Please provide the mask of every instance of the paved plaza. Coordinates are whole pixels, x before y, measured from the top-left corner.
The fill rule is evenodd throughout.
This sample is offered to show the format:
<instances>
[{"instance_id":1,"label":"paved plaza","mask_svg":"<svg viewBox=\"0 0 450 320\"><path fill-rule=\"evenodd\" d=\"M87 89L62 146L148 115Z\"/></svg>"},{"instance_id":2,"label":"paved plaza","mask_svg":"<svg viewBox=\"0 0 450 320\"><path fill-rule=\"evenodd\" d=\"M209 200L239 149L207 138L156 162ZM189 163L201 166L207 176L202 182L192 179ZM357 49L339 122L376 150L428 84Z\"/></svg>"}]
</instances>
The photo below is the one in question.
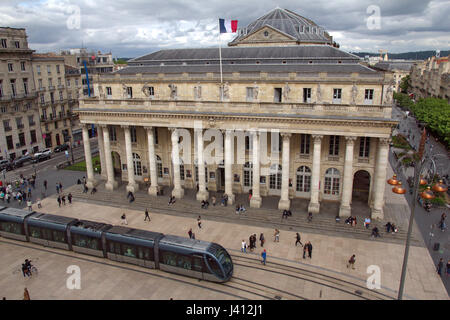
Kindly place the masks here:
<instances>
[{"instance_id":1,"label":"paved plaza","mask_svg":"<svg viewBox=\"0 0 450 320\"><path fill-rule=\"evenodd\" d=\"M122 212L127 214L128 226L187 237L188 230L192 227L197 239L216 242L224 246L231 253L235 266L233 279L225 284L216 284L167 273L57 249L47 248L32 244L0 238L0 295L10 299L22 299L24 287L28 288L32 299L186 299L200 300L221 299L391 299L397 296L404 249L404 245L390 242L358 239L301 232L302 242L311 241L313 248L312 259L302 259L302 247L295 247L295 231L281 230L280 242L273 242L273 228L209 220L207 211L202 211L202 229L198 228L196 218L163 214L150 211L151 222L144 222L144 212L117 207L104 206L75 200L73 204L59 208L54 195L43 200L43 212L120 225ZM440 300L449 298L426 248L422 246L411 246L404 299L415 299ZM268 254L268 263L263 267L259 261L260 248L258 243L254 253L240 253L240 244L242 239L248 240L249 235L256 233L258 237L262 231L267 239L264 247ZM381 290L366 289L366 280L371 275L366 272L369 265L379 266L381 273ZM81 271L81 289L67 289L66 282L71 275L65 272L70 265L79 266ZM30 278L23 278L19 268L25 258L32 258L40 273ZM347 269L346 263L352 254L356 255L356 270Z\"/></svg>"}]
</instances>

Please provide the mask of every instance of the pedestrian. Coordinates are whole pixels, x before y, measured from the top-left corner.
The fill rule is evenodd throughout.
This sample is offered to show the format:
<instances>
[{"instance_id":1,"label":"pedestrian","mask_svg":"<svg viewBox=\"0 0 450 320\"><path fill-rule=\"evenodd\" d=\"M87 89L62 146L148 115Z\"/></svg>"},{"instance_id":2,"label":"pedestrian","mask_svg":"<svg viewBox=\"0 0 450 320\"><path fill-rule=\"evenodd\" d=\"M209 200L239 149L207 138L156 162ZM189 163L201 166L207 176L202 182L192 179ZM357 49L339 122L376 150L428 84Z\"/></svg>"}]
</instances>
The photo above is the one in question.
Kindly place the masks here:
<instances>
[{"instance_id":1,"label":"pedestrian","mask_svg":"<svg viewBox=\"0 0 450 320\"><path fill-rule=\"evenodd\" d=\"M59 185L60 184L56 183L56 190L59 195L60 190Z\"/></svg>"},{"instance_id":2,"label":"pedestrian","mask_svg":"<svg viewBox=\"0 0 450 320\"><path fill-rule=\"evenodd\" d=\"M212 203L214 207L216 204L216 197L214 196L212 196Z\"/></svg>"},{"instance_id":3,"label":"pedestrian","mask_svg":"<svg viewBox=\"0 0 450 320\"><path fill-rule=\"evenodd\" d=\"M355 269L354 265L356 261L356 257L354 253L350 258L348 262L347 267L348 269L351 265L353 270L354 269Z\"/></svg>"},{"instance_id":4,"label":"pedestrian","mask_svg":"<svg viewBox=\"0 0 450 320\"><path fill-rule=\"evenodd\" d=\"M266 258L267 254L265 248L261 254L262 258L262 259L261 263L265 265L266 265Z\"/></svg>"},{"instance_id":5,"label":"pedestrian","mask_svg":"<svg viewBox=\"0 0 450 320\"><path fill-rule=\"evenodd\" d=\"M83 186L83 193L87 193L88 192L88 188L86 182Z\"/></svg>"},{"instance_id":6,"label":"pedestrian","mask_svg":"<svg viewBox=\"0 0 450 320\"><path fill-rule=\"evenodd\" d=\"M26 287L24 290L24 296L23 300L31 300L30 297L30 295Z\"/></svg>"},{"instance_id":7,"label":"pedestrian","mask_svg":"<svg viewBox=\"0 0 450 320\"><path fill-rule=\"evenodd\" d=\"M72 204L72 196L70 192L68 195L68 198L69 204Z\"/></svg>"},{"instance_id":8,"label":"pedestrian","mask_svg":"<svg viewBox=\"0 0 450 320\"><path fill-rule=\"evenodd\" d=\"M449 259L446 266L446 270L447 280L450 274L450 259Z\"/></svg>"},{"instance_id":9,"label":"pedestrian","mask_svg":"<svg viewBox=\"0 0 450 320\"><path fill-rule=\"evenodd\" d=\"M241 252L247 253L246 252L247 245L245 241L246 240L242 240L241 245Z\"/></svg>"},{"instance_id":10,"label":"pedestrian","mask_svg":"<svg viewBox=\"0 0 450 320\"><path fill-rule=\"evenodd\" d=\"M148 209L147 207L145 211L145 216L144 221L146 221L148 217L148 222L149 221L151 221L151 220L149 216Z\"/></svg>"},{"instance_id":11,"label":"pedestrian","mask_svg":"<svg viewBox=\"0 0 450 320\"><path fill-rule=\"evenodd\" d=\"M201 216L199 216L197 220L198 224L198 226L201 230Z\"/></svg>"},{"instance_id":12,"label":"pedestrian","mask_svg":"<svg viewBox=\"0 0 450 320\"><path fill-rule=\"evenodd\" d=\"M43 184L45 189L46 191L47 189L47 180L44 180Z\"/></svg>"},{"instance_id":13,"label":"pedestrian","mask_svg":"<svg viewBox=\"0 0 450 320\"><path fill-rule=\"evenodd\" d=\"M301 243L300 244L303 248L303 245L300 240L301 240L301 237L299 233L297 231L296 235L296 239L295 246L297 246L297 243Z\"/></svg>"},{"instance_id":14,"label":"pedestrian","mask_svg":"<svg viewBox=\"0 0 450 320\"><path fill-rule=\"evenodd\" d=\"M192 228L190 228L188 232L189 238L192 239L193 231L192 233Z\"/></svg>"},{"instance_id":15,"label":"pedestrian","mask_svg":"<svg viewBox=\"0 0 450 320\"><path fill-rule=\"evenodd\" d=\"M63 186L61 182L59 182L59 188L62 193L63 190Z\"/></svg>"},{"instance_id":16,"label":"pedestrian","mask_svg":"<svg viewBox=\"0 0 450 320\"><path fill-rule=\"evenodd\" d=\"M61 201L62 201L60 196L58 196L57 201L60 208L61 206Z\"/></svg>"},{"instance_id":17,"label":"pedestrian","mask_svg":"<svg viewBox=\"0 0 450 320\"><path fill-rule=\"evenodd\" d=\"M122 221L121 224L123 224L128 225L128 224L125 213L121 216Z\"/></svg>"},{"instance_id":18,"label":"pedestrian","mask_svg":"<svg viewBox=\"0 0 450 320\"><path fill-rule=\"evenodd\" d=\"M274 242L279 242L279 237L280 231L277 229L275 229L274 235L275 239L274 237Z\"/></svg>"},{"instance_id":19,"label":"pedestrian","mask_svg":"<svg viewBox=\"0 0 450 320\"><path fill-rule=\"evenodd\" d=\"M30 198L27 202L27 206L29 211L32 211L32 203Z\"/></svg>"},{"instance_id":20,"label":"pedestrian","mask_svg":"<svg viewBox=\"0 0 450 320\"><path fill-rule=\"evenodd\" d=\"M265 242L265 239L263 233L261 233L259 238L261 245L262 248Z\"/></svg>"},{"instance_id":21,"label":"pedestrian","mask_svg":"<svg viewBox=\"0 0 450 320\"><path fill-rule=\"evenodd\" d=\"M307 242L303 247L303 259L307 258L306 257L306 253L308 250Z\"/></svg>"},{"instance_id":22,"label":"pedestrian","mask_svg":"<svg viewBox=\"0 0 450 320\"><path fill-rule=\"evenodd\" d=\"M437 272L441 277L442 273L443 263L443 258L440 258L440 259L437 265Z\"/></svg>"},{"instance_id":23,"label":"pedestrian","mask_svg":"<svg viewBox=\"0 0 450 320\"><path fill-rule=\"evenodd\" d=\"M305 245L307 248L309 258L312 258L312 245L310 241L308 241Z\"/></svg>"},{"instance_id":24,"label":"pedestrian","mask_svg":"<svg viewBox=\"0 0 450 320\"><path fill-rule=\"evenodd\" d=\"M41 203L41 201L39 197L37 200L37 204L39 209L42 208Z\"/></svg>"},{"instance_id":25,"label":"pedestrian","mask_svg":"<svg viewBox=\"0 0 450 320\"><path fill-rule=\"evenodd\" d=\"M61 199L64 206L67 204L65 202L66 198L65 200L65 195L62 195Z\"/></svg>"},{"instance_id":26,"label":"pedestrian","mask_svg":"<svg viewBox=\"0 0 450 320\"><path fill-rule=\"evenodd\" d=\"M253 252L254 246L253 235L250 235L249 240L249 247L251 252Z\"/></svg>"}]
</instances>

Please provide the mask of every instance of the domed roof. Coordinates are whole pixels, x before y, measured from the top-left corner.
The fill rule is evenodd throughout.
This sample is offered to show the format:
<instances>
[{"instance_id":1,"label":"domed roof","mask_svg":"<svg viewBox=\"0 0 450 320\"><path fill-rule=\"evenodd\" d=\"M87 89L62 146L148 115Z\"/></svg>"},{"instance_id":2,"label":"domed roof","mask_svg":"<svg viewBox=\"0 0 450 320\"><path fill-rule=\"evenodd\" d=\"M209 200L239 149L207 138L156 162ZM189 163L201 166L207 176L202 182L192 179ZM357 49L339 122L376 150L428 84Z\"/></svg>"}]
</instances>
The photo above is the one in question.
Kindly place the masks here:
<instances>
[{"instance_id":1,"label":"domed roof","mask_svg":"<svg viewBox=\"0 0 450 320\"><path fill-rule=\"evenodd\" d=\"M263 16L252 22L246 27L239 29L238 36L228 44L231 46L245 43L249 36L266 27L273 29L283 35L284 34L291 41L295 41L299 44L304 43L327 44L332 44L332 37L321 27L311 20L301 16L289 10L278 8L276 8Z\"/></svg>"}]
</instances>

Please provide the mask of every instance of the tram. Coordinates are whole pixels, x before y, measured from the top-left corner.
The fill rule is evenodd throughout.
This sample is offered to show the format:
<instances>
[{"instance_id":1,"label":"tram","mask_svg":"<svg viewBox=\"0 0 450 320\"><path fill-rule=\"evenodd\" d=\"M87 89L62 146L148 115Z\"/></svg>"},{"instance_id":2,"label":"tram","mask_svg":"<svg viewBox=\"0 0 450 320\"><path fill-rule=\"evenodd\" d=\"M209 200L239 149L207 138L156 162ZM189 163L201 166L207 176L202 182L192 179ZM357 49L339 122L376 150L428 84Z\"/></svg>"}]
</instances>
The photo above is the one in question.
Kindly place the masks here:
<instances>
[{"instance_id":1,"label":"tram","mask_svg":"<svg viewBox=\"0 0 450 320\"><path fill-rule=\"evenodd\" d=\"M233 262L227 251L220 244L149 231L73 218L12 208L0 207L0 236L16 240L36 243L44 246L67 250L149 268L214 282L222 283L228 281L233 275Z\"/></svg>"}]
</instances>

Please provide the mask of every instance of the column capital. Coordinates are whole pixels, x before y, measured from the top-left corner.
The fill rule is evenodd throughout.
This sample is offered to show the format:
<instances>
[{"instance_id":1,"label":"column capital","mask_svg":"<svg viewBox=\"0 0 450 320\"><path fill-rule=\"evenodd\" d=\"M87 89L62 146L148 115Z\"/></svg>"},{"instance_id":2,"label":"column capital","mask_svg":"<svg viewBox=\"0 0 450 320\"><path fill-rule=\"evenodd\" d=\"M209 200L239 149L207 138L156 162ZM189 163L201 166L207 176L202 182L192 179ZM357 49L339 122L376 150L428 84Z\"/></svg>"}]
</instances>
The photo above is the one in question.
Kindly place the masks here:
<instances>
[{"instance_id":1,"label":"column capital","mask_svg":"<svg viewBox=\"0 0 450 320\"><path fill-rule=\"evenodd\" d=\"M145 129L148 131L152 131L154 127L152 126L144 126L144 130Z\"/></svg>"},{"instance_id":2,"label":"column capital","mask_svg":"<svg viewBox=\"0 0 450 320\"><path fill-rule=\"evenodd\" d=\"M284 140L288 140L292 135L292 133L282 132L280 133L283 139Z\"/></svg>"},{"instance_id":3,"label":"column capital","mask_svg":"<svg viewBox=\"0 0 450 320\"><path fill-rule=\"evenodd\" d=\"M379 144L382 146L388 146L390 144L391 140L390 138L379 138Z\"/></svg>"},{"instance_id":4,"label":"column capital","mask_svg":"<svg viewBox=\"0 0 450 320\"><path fill-rule=\"evenodd\" d=\"M311 135L314 141L315 142L320 143L323 138L323 135L319 135L313 134Z\"/></svg>"},{"instance_id":5,"label":"column capital","mask_svg":"<svg viewBox=\"0 0 450 320\"><path fill-rule=\"evenodd\" d=\"M102 128L103 129L107 129L108 127L108 125L106 124L99 124L98 126Z\"/></svg>"},{"instance_id":6,"label":"column capital","mask_svg":"<svg viewBox=\"0 0 450 320\"><path fill-rule=\"evenodd\" d=\"M129 129L130 126L128 125L120 125L121 128L125 129Z\"/></svg>"},{"instance_id":7,"label":"column capital","mask_svg":"<svg viewBox=\"0 0 450 320\"><path fill-rule=\"evenodd\" d=\"M356 140L357 137L353 136L345 136L346 143L349 145L351 144L352 146Z\"/></svg>"}]
</instances>

